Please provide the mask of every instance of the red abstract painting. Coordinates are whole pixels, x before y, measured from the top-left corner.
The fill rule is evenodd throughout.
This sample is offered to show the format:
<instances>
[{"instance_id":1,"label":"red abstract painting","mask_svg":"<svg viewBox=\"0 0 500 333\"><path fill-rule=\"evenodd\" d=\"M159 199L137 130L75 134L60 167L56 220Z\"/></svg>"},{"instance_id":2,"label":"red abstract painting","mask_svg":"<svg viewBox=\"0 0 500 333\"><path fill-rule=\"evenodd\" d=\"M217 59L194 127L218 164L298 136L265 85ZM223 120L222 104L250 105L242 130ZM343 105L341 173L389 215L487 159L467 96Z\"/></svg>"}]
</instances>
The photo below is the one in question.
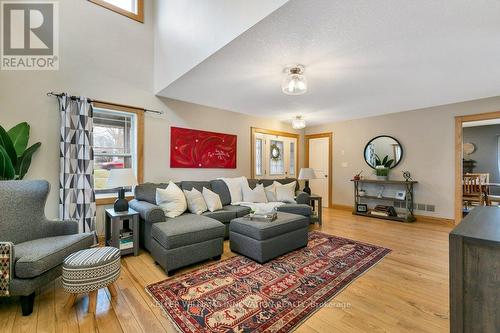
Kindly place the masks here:
<instances>
[{"instance_id":1,"label":"red abstract painting","mask_svg":"<svg viewBox=\"0 0 500 333\"><path fill-rule=\"evenodd\" d=\"M196 130L183 128L171 127L170 168L236 168L237 140L237 136L235 135Z\"/></svg>"}]
</instances>

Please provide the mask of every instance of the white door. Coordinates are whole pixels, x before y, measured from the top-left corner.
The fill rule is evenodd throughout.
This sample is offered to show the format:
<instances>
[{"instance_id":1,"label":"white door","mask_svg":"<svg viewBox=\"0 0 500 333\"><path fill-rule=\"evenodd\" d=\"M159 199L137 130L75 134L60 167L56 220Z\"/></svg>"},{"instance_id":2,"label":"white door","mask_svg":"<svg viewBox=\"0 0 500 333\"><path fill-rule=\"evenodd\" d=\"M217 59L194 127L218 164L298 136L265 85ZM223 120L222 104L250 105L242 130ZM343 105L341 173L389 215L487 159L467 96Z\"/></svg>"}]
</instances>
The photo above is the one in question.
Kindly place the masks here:
<instances>
[{"instance_id":1,"label":"white door","mask_svg":"<svg viewBox=\"0 0 500 333\"><path fill-rule=\"evenodd\" d=\"M329 182L328 180L331 175L329 175L329 158L330 154L329 149L329 137L324 137L320 138L309 138L309 167L314 169L317 177L317 179L310 180L310 186L312 193L322 196L323 207L328 207L328 203L330 202L328 185L329 187Z\"/></svg>"}]
</instances>

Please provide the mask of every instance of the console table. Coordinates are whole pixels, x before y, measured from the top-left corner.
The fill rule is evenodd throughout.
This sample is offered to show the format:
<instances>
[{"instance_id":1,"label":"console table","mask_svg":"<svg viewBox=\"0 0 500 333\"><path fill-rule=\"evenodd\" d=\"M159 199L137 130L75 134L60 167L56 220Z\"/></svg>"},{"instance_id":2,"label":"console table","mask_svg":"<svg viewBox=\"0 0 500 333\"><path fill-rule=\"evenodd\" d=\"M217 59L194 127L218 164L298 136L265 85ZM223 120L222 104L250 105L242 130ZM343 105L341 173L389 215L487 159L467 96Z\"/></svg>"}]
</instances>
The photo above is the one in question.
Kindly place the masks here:
<instances>
[{"instance_id":1,"label":"console table","mask_svg":"<svg viewBox=\"0 0 500 333\"><path fill-rule=\"evenodd\" d=\"M353 214L356 215L404 222L414 222L416 219L413 213L414 207L414 198L413 189L414 185L418 183L417 181L391 180L360 179L362 180L351 180L354 185L354 201ZM371 214L370 211L364 212L357 212L356 208L357 206L363 198L381 201L390 201L394 202L397 201L405 203L405 214L402 216L380 216ZM362 196L359 195L359 186L364 183L366 184L385 185L389 185L402 187L406 191L405 199L403 200L392 197L382 197L366 195Z\"/></svg>"}]
</instances>

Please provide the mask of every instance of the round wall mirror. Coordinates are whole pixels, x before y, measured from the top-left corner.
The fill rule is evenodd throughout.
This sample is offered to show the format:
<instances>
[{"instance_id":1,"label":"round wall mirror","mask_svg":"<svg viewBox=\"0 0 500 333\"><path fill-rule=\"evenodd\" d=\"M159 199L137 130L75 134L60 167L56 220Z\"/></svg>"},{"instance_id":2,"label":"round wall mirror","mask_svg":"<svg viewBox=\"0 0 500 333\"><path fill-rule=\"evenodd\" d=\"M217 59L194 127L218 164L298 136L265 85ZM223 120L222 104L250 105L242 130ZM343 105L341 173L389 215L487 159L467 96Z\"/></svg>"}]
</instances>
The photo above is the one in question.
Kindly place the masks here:
<instances>
[{"instance_id":1,"label":"round wall mirror","mask_svg":"<svg viewBox=\"0 0 500 333\"><path fill-rule=\"evenodd\" d=\"M397 166L400 162L403 156L403 150L401 145L399 141L394 138L390 136L385 135L381 135L376 137L369 141L365 147L364 152L364 158L366 162L371 168L375 168L378 166L384 166L391 169Z\"/></svg>"}]
</instances>

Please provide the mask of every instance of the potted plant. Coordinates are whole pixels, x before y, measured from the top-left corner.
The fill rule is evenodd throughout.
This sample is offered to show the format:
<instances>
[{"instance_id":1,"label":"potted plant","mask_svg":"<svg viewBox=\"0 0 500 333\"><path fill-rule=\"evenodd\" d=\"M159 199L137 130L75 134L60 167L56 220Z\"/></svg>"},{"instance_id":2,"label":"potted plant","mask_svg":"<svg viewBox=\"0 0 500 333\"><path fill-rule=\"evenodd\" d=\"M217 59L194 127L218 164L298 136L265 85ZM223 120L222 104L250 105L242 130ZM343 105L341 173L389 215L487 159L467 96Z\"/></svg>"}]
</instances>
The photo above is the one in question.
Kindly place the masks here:
<instances>
[{"instance_id":1,"label":"potted plant","mask_svg":"<svg viewBox=\"0 0 500 333\"><path fill-rule=\"evenodd\" d=\"M30 166L33 155L41 145L40 141L28 147L28 143L30 134L30 126L25 121L7 131L0 125L0 180L19 180L24 178Z\"/></svg>"},{"instance_id":2,"label":"potted plant","mask_svg":"<svg viewBox=\"0 0 500 333\"><path fill-rule=\"evenodd\" d=\"M375 172L378 180L388 180L388 177L390 169L394 161L393 159L389 159L388 155L387 155L382 159L377 155L375 153Z\"/></svg>"}]
</instances>

